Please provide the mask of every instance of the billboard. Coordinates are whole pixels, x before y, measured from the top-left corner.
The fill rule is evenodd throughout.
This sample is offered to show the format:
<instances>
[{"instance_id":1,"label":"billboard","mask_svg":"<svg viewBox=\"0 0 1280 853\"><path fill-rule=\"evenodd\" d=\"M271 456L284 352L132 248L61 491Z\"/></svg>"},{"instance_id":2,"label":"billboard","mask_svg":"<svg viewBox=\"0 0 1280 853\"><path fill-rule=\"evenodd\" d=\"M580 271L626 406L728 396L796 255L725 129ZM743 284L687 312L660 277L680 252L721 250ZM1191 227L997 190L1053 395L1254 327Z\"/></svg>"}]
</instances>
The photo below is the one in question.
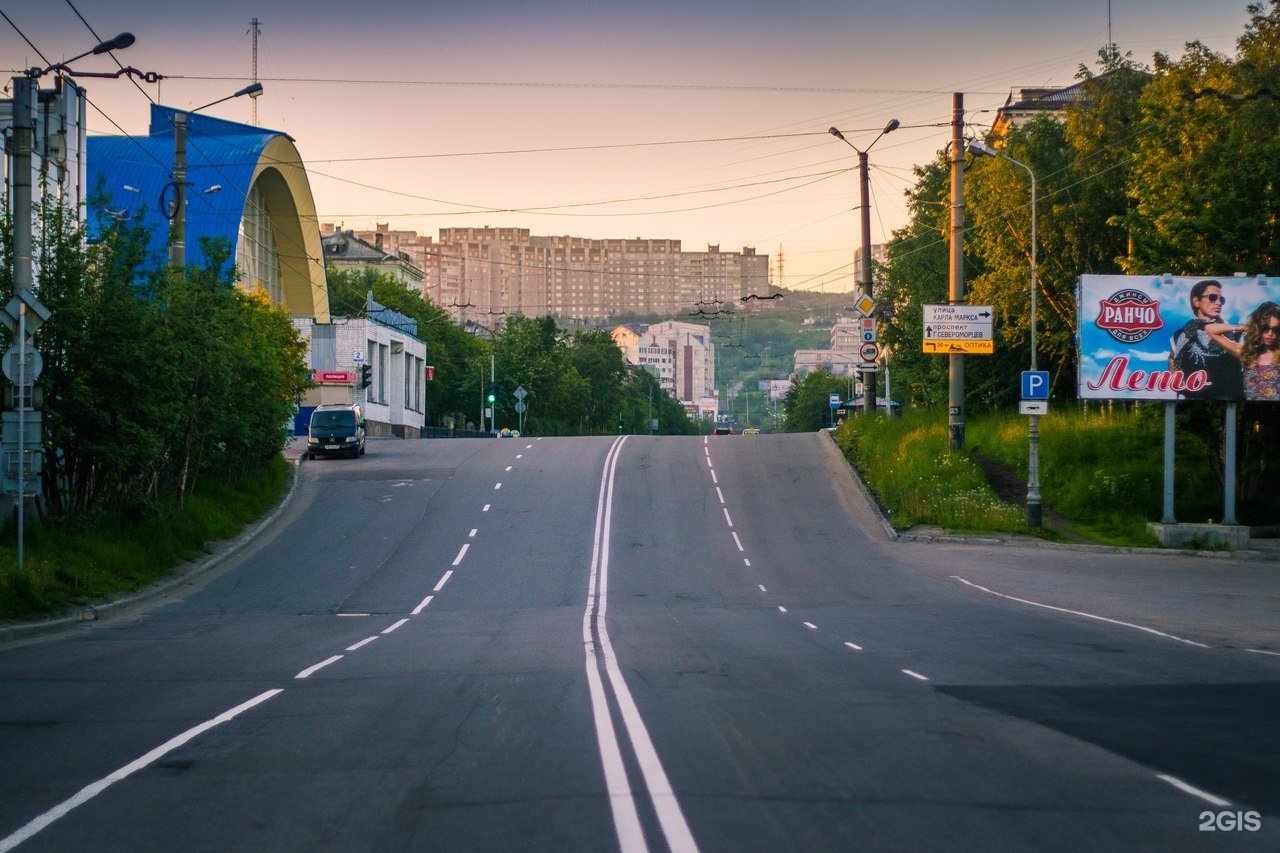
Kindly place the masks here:
<instances>
[{"instance_id":1,"label":"billboard","mask_svg":"<svg viewBox=\"0 0 1280 853\"><path fill-rule=\"evenodd\" d=\"M1081 399L1110 400L1264 400L1280 402L1280 278L1221 276L1155 276L1083 275L1078 282L1078 392Z\"/></svg>"}]
</instances>

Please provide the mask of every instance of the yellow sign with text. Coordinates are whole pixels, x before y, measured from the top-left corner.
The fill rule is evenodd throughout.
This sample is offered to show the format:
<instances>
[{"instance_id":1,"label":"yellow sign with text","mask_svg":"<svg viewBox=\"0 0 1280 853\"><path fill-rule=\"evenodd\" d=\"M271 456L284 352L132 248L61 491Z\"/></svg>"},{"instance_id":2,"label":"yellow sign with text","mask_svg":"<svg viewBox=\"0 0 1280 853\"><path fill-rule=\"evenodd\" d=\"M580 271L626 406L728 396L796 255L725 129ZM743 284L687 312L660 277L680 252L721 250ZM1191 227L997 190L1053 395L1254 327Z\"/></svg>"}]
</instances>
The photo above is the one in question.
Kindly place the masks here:
<instances>
[{"instance_id":1,"label":"yellow sign with text","mask_svg":"<svg viewBox=\"0 0 1280 853\"><path fill-rule=\"evenodd\" d=\"M994 340L974 340L946 339L944 340L923 340L923 352L927 354L994 354Z\"/></svg>"}]
</instances>

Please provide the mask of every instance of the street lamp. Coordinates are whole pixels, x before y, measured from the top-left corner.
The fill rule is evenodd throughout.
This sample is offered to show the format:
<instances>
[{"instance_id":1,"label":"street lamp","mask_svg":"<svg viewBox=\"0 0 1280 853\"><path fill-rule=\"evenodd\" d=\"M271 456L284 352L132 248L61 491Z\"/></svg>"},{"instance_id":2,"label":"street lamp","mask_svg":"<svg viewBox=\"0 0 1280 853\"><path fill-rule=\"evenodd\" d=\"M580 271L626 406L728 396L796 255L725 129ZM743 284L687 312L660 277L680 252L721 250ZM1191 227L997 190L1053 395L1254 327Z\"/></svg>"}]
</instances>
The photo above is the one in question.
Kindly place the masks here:
<instances>
[{"instance_id":1,"label":"street lamp","mask_svg":"<svg viewBox=\"0 0 1280 853\"><path fill-rule=\"evenodd\" d=\"M185 239L186 222L185 218L186 188L186 154L187 120L188 114L201 111L222 102L247 95L255 98L263 92L263 85L259 82L255 82L233 93L192 110L175 110L173 116L175 135L175 145L173 179L174 196L169 217L171 221L170 266L184 268L186 264Z\"/></svg>"},{"instance_id":2,"label":"street lamp","mask_svg":"<svg viewBox=\"0 0 1280 853\"><path fill-rule=\"evenodd\" d=\"M871 264L868 153L880 138L898 128L901 124L896 118L887 123L882 131L865 149L858 149L835 127L829 128L829 133L847 144L857 152L859 162L861 217L862 262L859 268L860 289L865 296L872 299L872 269ZM876 408L875 369L863 373L864 395L864 414L873 414Z\"/></svg>"},{"instance_id":3,"label":"street lamp","mask_svg":"<svg viewBox=\"0 0 1280 853\"><path fill-rule=\"evenodd\" d=\"M1027 165L1010 157L979 141L973 140L968 143L968 150L975 155L996 157L1007 161L1025 170L1030 178L1031 206L1030 275L1030 371L1037 371L1037 293L1038 289L1037 270L1037 191L1034 171ZM1029 467L1027 497L1027 523L1029 527L1037 528L1042 526L1042 511L1039 472L1038 443L1038 415L1032 413L1029 417Z\"/></svg>"},{"instance_id":4,"label":"street lamp","mask_svg":"<svg viewBox=\"0 0 1280 853\"><path fill-rule=\"evenodd\" d=\"M24 72L26 76L32 79L36 79L48 73L59 72L74 76L120 76L116 74L107 74L88 72L76 72L69 68L70 64L86 56L93 55L99 55L130 47L136 40L134 34L127 32L123 32L109 40L101 42L89 50L61 62L43 68L33 67Z\"/></svg>"}]
</instances>

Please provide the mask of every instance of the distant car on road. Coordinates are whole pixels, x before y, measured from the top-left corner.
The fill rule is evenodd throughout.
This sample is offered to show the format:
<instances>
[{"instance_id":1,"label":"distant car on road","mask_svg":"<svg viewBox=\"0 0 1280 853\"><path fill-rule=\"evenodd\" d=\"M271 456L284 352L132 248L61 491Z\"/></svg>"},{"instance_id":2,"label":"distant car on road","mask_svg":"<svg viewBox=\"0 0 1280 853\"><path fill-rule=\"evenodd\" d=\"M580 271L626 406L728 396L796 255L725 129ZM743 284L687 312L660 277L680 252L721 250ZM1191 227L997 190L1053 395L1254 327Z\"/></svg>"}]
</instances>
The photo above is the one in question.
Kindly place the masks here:
<instances>
[{"instance_id":1,"label":"distant car on road","mask_svg":"<svg viewBox=\"0 0 1280 853\"><path fill-rule=\"evenodd\" d=\"M732 435L733 431L731 427L725 426L718 426L713 430L713 434L718 436L723 435Z\"/></svg>"},{"instance_id":2,"label":"distant car on road","mask_svg":"<svg viewBox=\"0 0 1280 853\"><path fill-rule=\"evenodd\" d=\"M761 431L757 428L747 428L743 430L743 435L759 435Z\"/></svg>"}]
</instances>

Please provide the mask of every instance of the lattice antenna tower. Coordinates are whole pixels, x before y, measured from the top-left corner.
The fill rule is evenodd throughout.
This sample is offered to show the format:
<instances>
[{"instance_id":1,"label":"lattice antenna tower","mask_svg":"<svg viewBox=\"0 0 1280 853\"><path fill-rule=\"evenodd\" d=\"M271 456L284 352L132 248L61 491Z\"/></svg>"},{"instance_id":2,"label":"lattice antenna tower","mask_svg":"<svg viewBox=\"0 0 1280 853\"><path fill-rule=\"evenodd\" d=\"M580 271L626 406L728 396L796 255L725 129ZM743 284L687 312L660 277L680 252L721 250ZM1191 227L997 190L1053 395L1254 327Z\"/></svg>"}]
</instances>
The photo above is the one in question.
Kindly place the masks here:
<instances>
[{"instance_id":1,"label":"lattice antenna tower","mask_svg":"<svg viewBox=\"0 0 1280 853\"><path fill-rule=\"evenodd\" d=\"M252 47L252 83L259 83L258 68L258 44L260 33L259 19L255 17L251 21ZM251 97L252 103L252 124L257 127L259 123L257 99L256 95Z\"/></svg>"}]
</instances>

